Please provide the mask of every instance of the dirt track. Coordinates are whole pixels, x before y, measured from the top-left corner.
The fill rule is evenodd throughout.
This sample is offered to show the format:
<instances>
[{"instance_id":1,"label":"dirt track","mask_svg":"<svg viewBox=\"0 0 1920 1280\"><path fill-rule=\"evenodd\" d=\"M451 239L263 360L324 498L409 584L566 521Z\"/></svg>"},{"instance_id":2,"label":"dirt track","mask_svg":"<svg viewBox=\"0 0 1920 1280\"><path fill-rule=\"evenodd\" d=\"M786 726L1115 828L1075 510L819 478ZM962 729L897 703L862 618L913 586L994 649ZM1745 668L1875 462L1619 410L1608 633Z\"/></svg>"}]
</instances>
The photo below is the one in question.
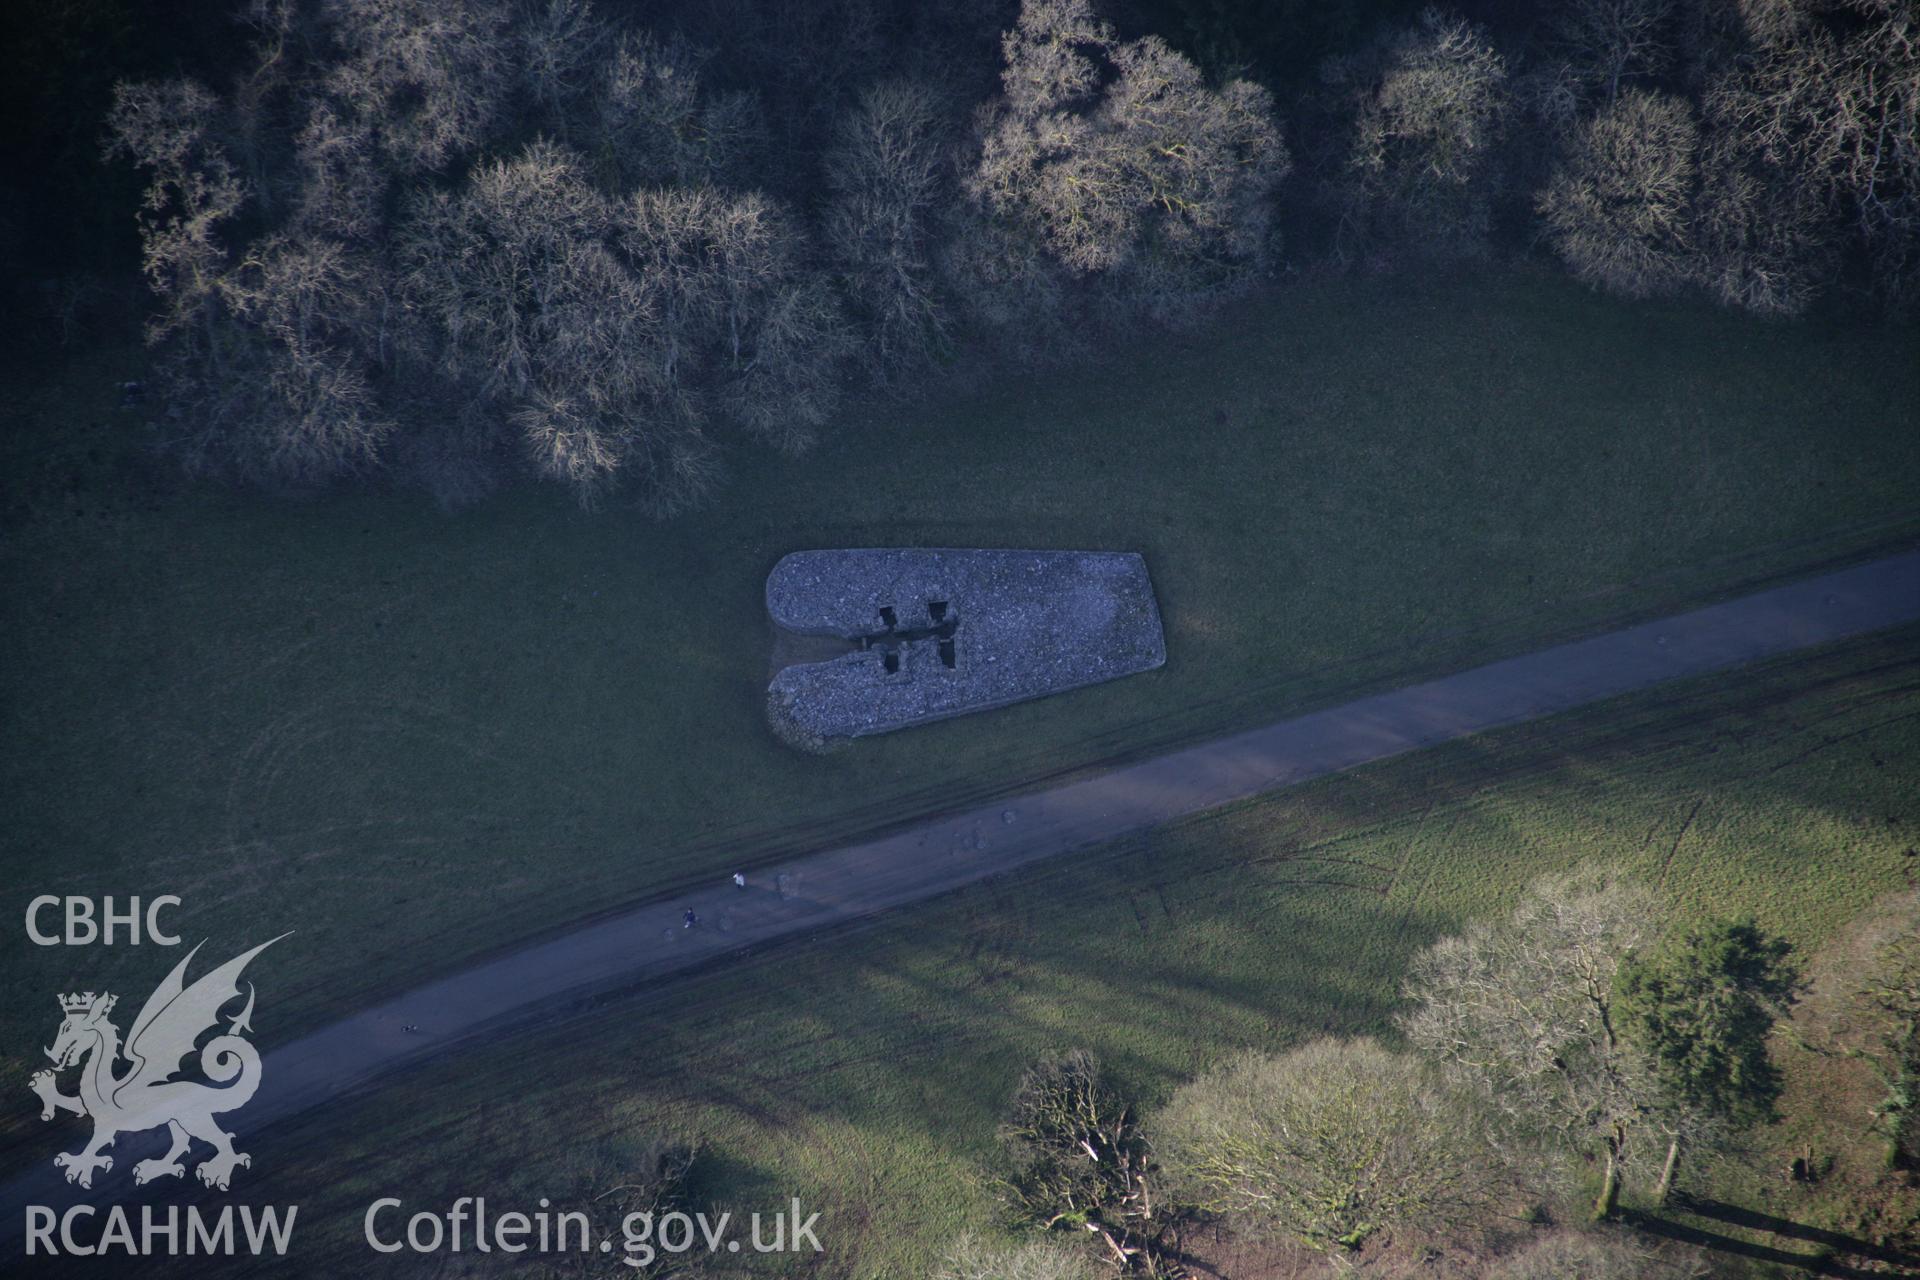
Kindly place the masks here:
<instances>
[{"instance_id":1,"label":"dirt track","mask_svg":"<svg viewBox=\"0 0 1920 1280\"><path fill-rule=\"evenodd\" d=\"M1623 693L1920 620L1920 551L1912 551L1664 619L1509 659L1223 738L1006 802L971 809L872 840L804 856L754 872L745 890L725 882L586 924L439 979L268 1053L260 1092L245 1112L230 1119L244 1133L323 1103L379 1075L593 991L653 982L737 952L946 893L962 885L1212 807L1486 730L1561 712ZM88 1193L66 1185L47 1163L8 1179L0 1209L0 1238L19 1231L22 1205L109 1201L131 1190L126 1173L158 1133L126 1138L114 1148L115 1171ZM682 911L691 908L699 926L682 928Z\"/></svg>"}]
</instances>

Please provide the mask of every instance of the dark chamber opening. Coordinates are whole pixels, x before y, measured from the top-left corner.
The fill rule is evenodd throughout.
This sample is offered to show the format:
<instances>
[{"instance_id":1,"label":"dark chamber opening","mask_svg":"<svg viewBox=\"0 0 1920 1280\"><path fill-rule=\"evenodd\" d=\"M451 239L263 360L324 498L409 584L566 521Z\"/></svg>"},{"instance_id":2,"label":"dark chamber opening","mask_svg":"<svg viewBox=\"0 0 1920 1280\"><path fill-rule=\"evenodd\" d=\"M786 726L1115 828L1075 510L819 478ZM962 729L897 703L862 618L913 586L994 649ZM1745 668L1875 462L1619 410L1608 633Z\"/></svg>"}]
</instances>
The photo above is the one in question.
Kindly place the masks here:
<instances>
[{"instance_id":1,"label":"dark chamber opening","mask_svg":"<svg viewBox=\"0 0 1920 1280\"><path fill-rule=\"evenodd\" d=\"M878 614L884 630L857 637L861 650L879 650L882 655L884 672L889 675L899 674L902 668L902 650L907 646L929 639L935 640L940 661L946 670L957 670L956 637L959 621L948 600L928 600L926 608L931 625L900 628L898 613L894 606L878 606Z\"/></svg>"}]
</instances>

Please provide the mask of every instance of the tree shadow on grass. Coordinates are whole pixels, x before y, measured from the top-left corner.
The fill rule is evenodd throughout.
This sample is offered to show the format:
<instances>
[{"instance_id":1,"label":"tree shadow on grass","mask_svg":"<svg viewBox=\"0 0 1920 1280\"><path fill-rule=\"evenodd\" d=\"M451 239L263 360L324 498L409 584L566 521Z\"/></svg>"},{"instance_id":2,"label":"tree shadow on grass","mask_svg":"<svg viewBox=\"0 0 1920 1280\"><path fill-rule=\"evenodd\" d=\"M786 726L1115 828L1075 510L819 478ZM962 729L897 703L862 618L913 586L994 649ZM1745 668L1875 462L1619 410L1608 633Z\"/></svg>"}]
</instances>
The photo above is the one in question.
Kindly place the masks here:
<instances>
[{"instance_id":1,"label":"tree shadow on grass","mask_svg":"<svg viewBox=\"0 0 1920 1280\"><path fill-rule=\"evenodd\" d=\"M1682 1202L1682 1207L1692 1214L1756 1230L1762 1230L1827 1246L1840 1252L1920 1270L1920 1253L1874 1243L1850 1236L1710 1199L1689 1197Z\"/></svg>"},{"instance_id":2,"label":"tree shadow on grass","mask_svg":"<svg viewBox=\"0 0 1920 1280\"><path fill-rule=\"evenodd\" d=\"M1622 1210L1622 1219L1640 1231L1715 1251L1796 1268L1814 1275L1841 1277L1878 1277L1886 1274L1882 1269L1864 1270L1824 1255L1792 1252L1634 1210ZM1687 1200L1678 1205L1687 1212L1744 1229L1769 1232L1823 1246L1837 1253L1920 1270L1920 1255L1875 1244L1865 1240L1711 1200Z\"/></svg>"}]
</instances>

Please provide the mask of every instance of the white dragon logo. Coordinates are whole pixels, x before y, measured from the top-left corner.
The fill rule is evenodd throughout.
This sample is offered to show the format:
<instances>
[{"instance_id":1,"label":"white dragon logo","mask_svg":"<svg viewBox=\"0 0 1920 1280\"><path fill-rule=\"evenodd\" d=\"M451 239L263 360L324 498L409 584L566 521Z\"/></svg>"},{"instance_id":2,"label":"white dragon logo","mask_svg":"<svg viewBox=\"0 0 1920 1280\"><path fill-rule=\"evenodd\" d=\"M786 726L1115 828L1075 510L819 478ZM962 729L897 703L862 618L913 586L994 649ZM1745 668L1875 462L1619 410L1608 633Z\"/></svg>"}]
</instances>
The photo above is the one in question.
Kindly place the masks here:
<instances>
[{"instance_id":1,"label":"white dragon logo","mask_svg":"<svg viewBox=\"0 0 1920 1280\"><path fill-rule=\"evenodd\" d=\"M190 951L152 993L136 1018L123 1050L117 1027L108 1019L117 997L89 992L59 997L64 1017L53 1047L44 1050L56 1067L33 1074L29 1085L42 1101L41 1119L50 1121L59 1110L92 1117L96 1128L83 1150L53 1157L69 1181L90 1188L95 1170L111 1171L113 1160L102 1152L121 1134L168 1126L172 1146L163 1158L138 1161L133 1171L136 1184L185 1173L182 1159L195 1138L216 1149L197 1166L196 1174L207 1186L226 1191L235 1168L252 1163L212 1117L239 1109L253 1097L260 1081L260 1057L242 1032L249 1032L255 994L249 982L245 1008L230 1020L227 1033L215 1035L200 1048L200 1066L205 1076L223 1087L172 1079L205 1030L218 1027L220 1008L239 996L239 973L277 937L255 947L186 986L182 977L200 946ZM55 1074L83 1061L77 1097L60 1093ZM116 1075L115 1065L123 1056L131 1067Z\"/></svg>"}]
</instances>

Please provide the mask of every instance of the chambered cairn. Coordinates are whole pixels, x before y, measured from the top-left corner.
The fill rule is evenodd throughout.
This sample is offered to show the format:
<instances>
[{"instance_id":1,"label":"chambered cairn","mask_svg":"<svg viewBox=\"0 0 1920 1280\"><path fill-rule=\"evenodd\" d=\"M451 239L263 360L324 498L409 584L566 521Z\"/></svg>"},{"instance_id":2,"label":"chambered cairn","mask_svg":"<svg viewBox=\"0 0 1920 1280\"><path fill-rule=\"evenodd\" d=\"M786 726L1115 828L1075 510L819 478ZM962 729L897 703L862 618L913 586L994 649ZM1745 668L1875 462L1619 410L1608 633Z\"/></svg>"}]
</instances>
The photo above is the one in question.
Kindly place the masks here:
<instances>
[{"instance_id":1,"label":"chambered cairn","mask_svg":"<svg viewBox=\"0 0 1920 1280\"><path fill-rule=\"evenodd\" d=\"M805 750L997 707L1158 668L1166 661L1162 624L1145 563L1139 554L1114 552L939 549L849 549L794 552L780 560L767 579L766 602L776 633L776 670L768 690L769 721L781 739Z\"/></svg>"}]
</instances>

